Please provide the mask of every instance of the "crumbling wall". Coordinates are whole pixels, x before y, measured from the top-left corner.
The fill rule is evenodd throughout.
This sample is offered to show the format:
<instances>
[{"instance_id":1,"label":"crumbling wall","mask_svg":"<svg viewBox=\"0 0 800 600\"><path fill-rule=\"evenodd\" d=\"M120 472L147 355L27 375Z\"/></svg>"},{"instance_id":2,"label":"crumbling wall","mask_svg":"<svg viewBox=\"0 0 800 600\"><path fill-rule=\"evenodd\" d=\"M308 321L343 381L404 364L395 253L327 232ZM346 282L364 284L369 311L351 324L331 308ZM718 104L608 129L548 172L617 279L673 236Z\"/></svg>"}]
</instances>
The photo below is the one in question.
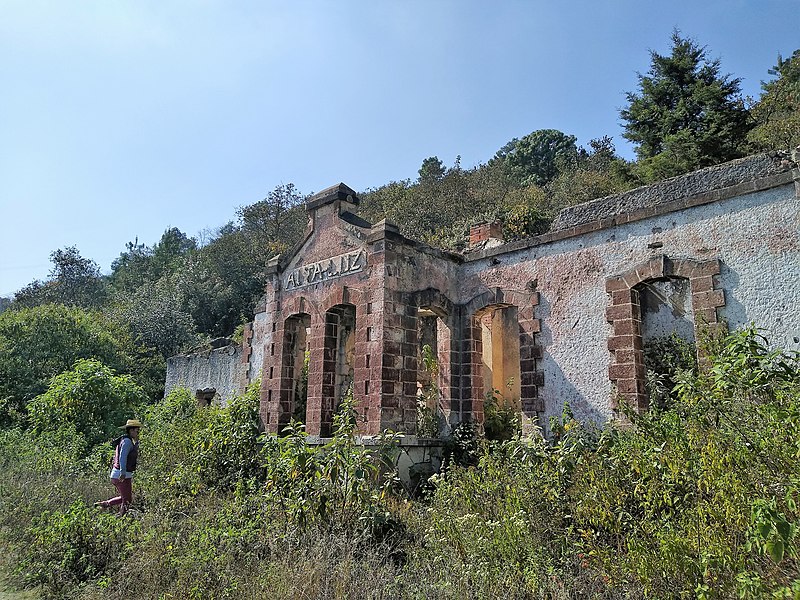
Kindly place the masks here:
<instances>
[{"instance_id":1,"label":"crumbling wall","mask_svg":"<svg viewBox=\"0 0 800 600\"><path fill-rule=\"evenodd\" d=\"M610 303L604 280L625 272L655 256L702 261L719 259L721 268L713 287L724 291L725 305L717 310L720 318L734 328L753 322L760 326L773 344L791 349L800 349L800 217L797 194L798 173L764 155L716 167L664 183L658 190L663 203L611 218L606 217L618 205L608 198L577 207L561 217L562 231L475 254L463 265L461 302L482 290L531 288L540 292L537 314L541 319L544 381L542 391L546 417L559 415L565 402L571 405L578 418L602 422L612 416L612 389L608 371L610 356L607 346L611 330L604 311ZM680 195L694 189L706 174L716 181L729 182L743 167L763 166L766 176L688 200ZM655 198L653 189L640 197ZM753 175L747 168L743 177Z\"/></svg>"},{"instance_id":2,"label":"crumbling wall","mask_svg":"<svg viewBox=\"0 0 800 600\"><path fill-rule=\"evenodd\" d=\"M193 392L204 389L211 388L216 389L215 402L225 403L235 396L243 391L244 374L247 364L242 362L242 346L236 344L188 355L180 355L167 359L167 373L165 387L165 395L177 388L187 388Z\"/></svg>"}]
</instances>

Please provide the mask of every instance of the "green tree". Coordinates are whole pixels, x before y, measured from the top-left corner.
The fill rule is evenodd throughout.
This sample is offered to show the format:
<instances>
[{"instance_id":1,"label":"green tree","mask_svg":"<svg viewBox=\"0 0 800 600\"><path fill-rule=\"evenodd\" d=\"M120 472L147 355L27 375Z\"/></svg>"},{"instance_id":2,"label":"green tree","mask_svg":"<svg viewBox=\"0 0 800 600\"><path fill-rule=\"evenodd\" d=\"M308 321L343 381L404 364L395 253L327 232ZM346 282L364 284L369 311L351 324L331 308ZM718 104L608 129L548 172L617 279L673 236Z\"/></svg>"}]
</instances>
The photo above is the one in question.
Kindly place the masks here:
<instances>
[{"instance_id":1,"label":"green tree","mask_svg":"<svg viewBox=\"0 0 800 600\"><path fill-rule=\"evenodd\" d=\"M555 178L562 171L575 163L577 159L577 149L575 136L567 135L560 131L552 129L542 129L534 131L520 139L514 138L506 144L497 152L492 160L504 164L513 180L520 185L544 185Z\"/></svg>"},{"instance_id":2,"label":"green tree","mask_svg":"<svg viewBox=\"0 0 800 600\"><path fill-rule=\"evenodd\" d=\"M5 311L0 315L0 424L19 420L24 416L29 402L46 390L49 380L56 375L71 368L77 359L95 358L118 372L133 374L146 389L151 398L163 391L163 361L135 344L126 329L113 323L101 313L60 305L44 305L36 307Z\"/></svg>"},{"instance_id":3,"label":"green tree","mask_svg":"<svg viewBox=\"0 0 800 600\"><path fill-rule=\"evenodd\" d=\"M137 237L135 241L126 243L126 250L111 263L111 274L109 278L113 287L117 290L131 291L145 282L151 280L149 269L152 251L144 244L140 244Z\"/></svg>"},{"instance_id":4,"label":"green tree","mask_svg":"<svg viewBox=\"0 0 800 600\"><path fill-rule=\"evenodd\" d=\"M191 314L185 307L185 302L175 281L178 276L169 273L153 283L139 286L130 292L118 293L112 306L109 311L115 321L125 325L141 345L155 350L165 359L200 343L200 337Z\"/></svg>"},{"instance_id":5,"label":"green tree","mask_svg":"<svg viewBox=\"0 0 800 600\"><path fill-rule=\"evenodd\" d=\"M646 75L638 74L639 91L627 93L628 106L620 111L625 127L624 137L636 144L636 152L640 162L640 174L644 180L654 180L723 162L742 156L746 151L746 136L750 126L748 113L740 94L740 79L720 74L720 60L707 60L705 47L700 47L693 39L684 39L677 30L672 33L672 50L668 57L651 50L651 67Z\"/></svg>"},{"instance_id":6,"label":"green tree","mask_svg":"<svg viewBox=\"0 0 800 600\"><path fill-rule=\"evenodd\" d=\"M15 294L14 303L22 307L30 307L48 303L55 303L86 308L97 308L103 304L107 296L107 288L98 265L93 260L82 257L75 246L53 251L49 257L53 265L47 281L36 280Z\"/></svg>"},{"instance_id":7,"label":"green tree","mask_svg":"<svg viewBox=\"0 0 800 600\"><path fill-rule=\"evenodd\" d=\"M423 184L428 183L432 183L441 180L447 170L442 161L437 156L433 156L424 159L418 173L419 178L418 181Z\"/></svg>"},{"instance_id":8,"label":"green tree","mask_svg":"<svg viewBox=\"0 0 800 600\"><path fill-rule=\"evenodd\" d=\"M263 293L266 279L265 266L271 252L254 241L253 237L236 225L230 223L219 230L216 238L200 250L187 266L187 271L182 275L181 290L186 294L187 310L192 315L199 330L213 336L230 335L237 325L253 319L255 304Z\"/></svg>"},{"instance_id":9,"label":"green tree","mask_svg":"<svg viewBox=\"0 0 800 600\"><path fill-rule=\"evenodd\" d=\"M552 218L562 208L626 190L632 187L633 179L630 173L630 165L617 156L611 137L605 136L589 141L589 149L579 148L577 162L570 168L564 170L546 186L546 201L538 208Z\"/></svg>"},{"instance_id":10,"label":"green tree","mask_svg":"<svg viewBox=\"0 0 800 600\"><path fill-rule=\"evenodd\" d=\"M300 239L308 220L303 205L306 197L299 192L293 183L277 185L263 200L254 204L241 207L237 210L242 230L254 236L254 242L267 254L273 255L284 251L289 248Z\"/></svg>"},{"instance_id":11,"label":"green tree","mask_svg":"<svg viewBox=\"0 0 800 600\"><path fill-rule=\"evenodd\" d=\"M763 92L758 102L753 106L751 112L757 124L749 135L749 139L763 149L793 149L800 145L800 48L786 61L780 55L776 65L768 72L776 78L762 85Z\"/></svg>"},{"instance_id":12,"label":"green tree","mask_svg":"<svg viewBox=\"0 0 800 600\"><path fill-rule=\"evenodd\" d=\"M110 279L115 289L130 292L141 286L153 283L165 275L169 276L181 269L183 262L197 250L197 243L195 239L188 236L177 228L172 227L164 231L159 241L150 248L143 244L138 244L138 237L135 241L126 243L126 251L113 261Z\"/></svg>"},{"instance_id":13,"label":"green tree","mask_svg":"<svg viewBox=\"0 0 800 600\"><path fill-rule=\"evenodd\" d=\"M96 359L79 359L71 370L55 376L51 381L46 392L32 400L29 406L29 421L37 431L49 431L72 425L76 431L84 436L90 447L112 437L119 432L118 426L132 416L134 408L146 398L143 391L129 375L119 375Z\"/></svg>"},{"instance_id":14,"label":"green tree","mask_svg":"<svg viewBox=\"0 0 800 600\"><path fill-rule=\"evenodd\" d=\"M165 231L159 241L153 248L152 253L153 265L151 271L151 275L153 279L157 279L167 273L171 273L179 269L184 259L192 254L197 248L197 243L195 239L189 237L177 228L173 227Z\"/></svg>"}]
</instances>

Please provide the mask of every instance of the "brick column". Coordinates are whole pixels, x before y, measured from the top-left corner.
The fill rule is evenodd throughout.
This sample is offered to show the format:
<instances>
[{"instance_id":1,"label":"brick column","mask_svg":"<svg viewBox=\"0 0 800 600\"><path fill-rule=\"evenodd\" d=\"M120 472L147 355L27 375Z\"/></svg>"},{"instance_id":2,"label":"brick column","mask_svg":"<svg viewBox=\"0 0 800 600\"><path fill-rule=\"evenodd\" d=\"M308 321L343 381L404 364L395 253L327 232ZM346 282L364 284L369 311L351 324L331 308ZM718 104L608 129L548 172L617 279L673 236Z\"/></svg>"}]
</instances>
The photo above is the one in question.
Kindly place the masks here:
<instances>
[{"instance_id":1,"label":"brick column","mask_svg":"<svg viewBox=\"0 0 800 600\"><path fill-rule=\"evenodd\" d=\"M484 390L485 384L483 374L482 354L483 349L481 325L474 315L465 315L465 319L462 342L462 369L461 384L462 395L459 412L461 422L468 422L483 423Z\"/></svg>"},{"instance_id":2,"label":"brick column","mask_svg":"<svg viewBox=\"0 0 800 600\"><path fill-rule=\"evenodd\" d=\"M609 351L614 355L614 362L608 368L609 377L616 386L618 393L629 401L637 411L645 411L649 405L644 385L644 358L641 331L641 319L638 292L628 287L623 278L614 278L606 281L606 291L611 294L611 306L606 309L606 318L612 325L612 334L608 342ZM612 400L612 409L618 409L616 395Z\"/></svg>"},{"instance_id":3,"label":"brick column","mask_svg":"<svg viewBox=\"0 0 800 600\"><path fill-rule=\"evenodd\" d=\"M309 344L310 359L309 364L306 419L306 433L317 436L323 435L322 428L323 396L323 360L325 345L325 315L315 312L312 316Z\"/></svg>"},{"instance_id":4,"label":"brick column","mask_svg":"<svg viewBox=\"0 0 800 600\"><path fill-rule=\"evenodd\" d=\"M354 394L357 401L356 410L360 415L357 432L364 435L378 435L381 431L381 379L383 344L378 338L382 335L383 292L379 289L363 294L356 307L354 383Z\"/></svg>"},{"instance_id":5,"label":"brick column","mask_svg":"<svg viewBox=\"0 0 800 600\"><path fill-rule=\"evenodd\" d=\"M416 434L417 354L417 328L416 307L404 302L401 292L387 292L384 304L382 342L383 348L380 383L381 389L381 426L412 435Z\"/></svg>"},{"instance_id":6,"label":"brick column","mask_svg":"<svg viewBox=\"0 0 800 600\"><path fill-rule=\"evenodd\" d=\"M281 428L278 422L288 422L280 418L281 407L279 401L280 395L281 341L283 337L283 323L280 317L280 304L273 295L266 303L266 310L268 317L267 325L268 329L264 338L264 350L260 396L260 416L264 430L273 433L279 433Z\"/></svg>"}]
</instances>

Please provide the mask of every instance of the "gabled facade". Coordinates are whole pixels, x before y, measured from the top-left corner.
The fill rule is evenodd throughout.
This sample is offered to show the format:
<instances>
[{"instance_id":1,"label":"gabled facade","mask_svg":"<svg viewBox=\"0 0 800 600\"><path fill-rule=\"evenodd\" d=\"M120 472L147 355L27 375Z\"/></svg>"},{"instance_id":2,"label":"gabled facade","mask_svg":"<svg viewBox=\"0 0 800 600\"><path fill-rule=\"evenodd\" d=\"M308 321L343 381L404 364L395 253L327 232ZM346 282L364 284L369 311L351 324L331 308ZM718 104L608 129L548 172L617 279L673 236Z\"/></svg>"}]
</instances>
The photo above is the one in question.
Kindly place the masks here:
<instances>
[{"instance_id":1,"label":"gabled facade","mask_svg":"<svg viewBox=\"0 0 800 600\"><path fill-rule=\"evenodd\" d=\"M461 421L481 423L487 396L520 412L525 428L542 427L568 403L580 420L602 422L613 417L622 397L646 411L644 352L650 343L673 332L691 342L703 328L757 323L776 346L800 349L800 212L798 202L800 174L794 162L775 154L750 157L561 211L547 235L501 245L492 226L473 229L473 250L464 254L447 253L406 238L389 222L370 224L357 216L358 197L343 183L323 191L308 202L309 225L304 241L284 257L271 260L265 296L241 348L221 359L241 386L261 375L261 418L266 430L278 433L293 416L305 422L308 434L324 438L331 434L333 415L344 394L354 395L362 434L375 435L387 428L415 435L423 401L441 435ZM167 388L182 385L206 389L215 385L211 368L205 378L192 357L170 360Z\"/></svg>"}]
</instances>

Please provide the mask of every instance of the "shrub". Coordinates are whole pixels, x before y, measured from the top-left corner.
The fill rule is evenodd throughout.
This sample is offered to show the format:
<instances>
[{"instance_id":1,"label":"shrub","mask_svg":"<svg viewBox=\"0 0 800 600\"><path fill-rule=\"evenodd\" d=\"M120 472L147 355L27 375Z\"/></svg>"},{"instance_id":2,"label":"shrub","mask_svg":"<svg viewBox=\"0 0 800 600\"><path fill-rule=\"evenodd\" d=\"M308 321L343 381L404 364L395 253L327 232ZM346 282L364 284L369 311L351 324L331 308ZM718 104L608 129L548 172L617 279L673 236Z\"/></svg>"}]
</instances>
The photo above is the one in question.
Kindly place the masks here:
<instances>
[{"instance_id":1,"label":"shrub","mask_svg":"<svg viewBox=\"0 0 800 600\"><path fill-rule=\"evenodd\" d=\"M61 597L65 591L89 582L102 582L108 577L110 567L120 564L131 550L139 529L136 521L119 519L109 514L101 514L80 502L76 502L62 511L44 512L33 520L29 533L29 542L21 554L18 571L25 583L42 585L49 595Z\"/></svg>"},{"instance_id":2,"label":"shrub","mask_svg":"<svg viewBox=\"0 0 800 600\"><path fill-rule=\"evenodd\" d=\"M615 589L640 588L656 598L677 595L716 598L790 594L800 585L796 531L798 482L800 465L800 372L797 357L769 349L760 334L753 328L732 334L709 359L709 367L696 376L686 371L679 376L674 405L662 411L632 416L634 426L627 430L609 429L601 438L596 452L586 455L576 470L570 490L575 526L581 535L579 547L593 567L601 571Z\"/></svg>"},{"instance_id":3,"label":"shrub","mask_svg":"<svg viewBox=\"0 0 800 600\"><path fill-rule=\"evenodd\" d=\"M284 431L284 437L268 436L265 441L265 464L267 471L266 497L287 515L287 532L292 528L318 527L328 531L348 531L358 541L371 538L383 539L398 526L384 504L394 482L392 451L397 437L386 431L376 446L368 446L357 442L354 437L356 414L352 394L347 394L334 418L334 433L330 442L318 447L307 445L303 424L292 422Z\"/></svg>"},{"instance_id":4,"label":"shrub","mask_svg":"<svg viewBox=\"0 0 800 600\"><path fill-rule=\"evenodd\" d=\"M142 402L144 391L127 375L116 376L111 369L94 359L82 359L77 361L71 370L54 377L45 393L35 398L29 405L29 421L37 431L54 431L66 425L74 428L91 446L112 438L122 423L132 415L135 406Z\"/></svg>"}]
</instances>

